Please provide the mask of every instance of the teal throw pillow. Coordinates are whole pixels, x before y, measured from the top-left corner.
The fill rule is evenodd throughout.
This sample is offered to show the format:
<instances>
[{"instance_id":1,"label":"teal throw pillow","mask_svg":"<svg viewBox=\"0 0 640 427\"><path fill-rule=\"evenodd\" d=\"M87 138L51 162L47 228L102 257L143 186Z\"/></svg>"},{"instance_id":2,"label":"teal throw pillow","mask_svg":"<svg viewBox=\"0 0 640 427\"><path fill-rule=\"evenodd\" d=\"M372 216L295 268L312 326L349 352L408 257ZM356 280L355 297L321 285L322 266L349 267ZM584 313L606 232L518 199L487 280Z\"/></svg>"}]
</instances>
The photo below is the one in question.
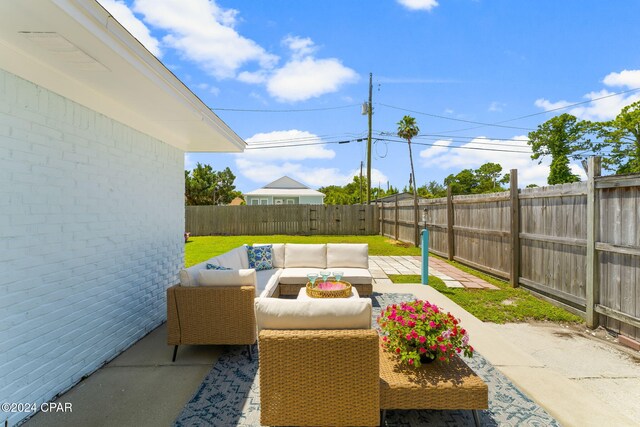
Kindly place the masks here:
<instances>
[{"instance_id":1,"label":"teal throw pillow","mask_svg":"<svg viewBox=\"0 0 640 427\"><path fill-rule=\"evenodd\" d=\"M231 270L231 268L229 268L212 264L208 263L206 265L206 269L209 270Z\"/></svg>"},{"instance_id":2,"label":"teal throw pillow","mask_svg":"<svg viewBox=\"0 0 640 427\"><path fill-rule=\"evenodd\" d=\"M256 271L273 269L272 245L264 245L262 246L247 246L247 250L249 266L250 269L255 269Z\"/></svg>"}]
</instances>

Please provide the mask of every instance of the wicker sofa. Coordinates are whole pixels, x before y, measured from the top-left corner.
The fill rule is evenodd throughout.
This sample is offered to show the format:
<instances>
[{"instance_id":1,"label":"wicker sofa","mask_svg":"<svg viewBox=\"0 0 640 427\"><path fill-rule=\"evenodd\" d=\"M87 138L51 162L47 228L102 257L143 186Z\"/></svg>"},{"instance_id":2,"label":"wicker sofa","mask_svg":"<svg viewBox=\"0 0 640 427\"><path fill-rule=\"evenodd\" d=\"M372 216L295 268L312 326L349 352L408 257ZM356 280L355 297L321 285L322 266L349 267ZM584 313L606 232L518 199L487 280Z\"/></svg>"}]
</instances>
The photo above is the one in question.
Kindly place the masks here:
<instances>
[{"instance_id":1,"label":"wicker sofa","mask_svg":"<svg viewBox=\"0 0 640 427\"><path fill-rule=\"evenodd\" d=\"M273 269L257 271L250 270L246 247L242 246L186 269L180 270L180 284L167 289L167 314L168 344L174 346L173 358L174 362L179 345L220 344L252 346L257 339L253 300L258 295L262 298L276 297L280 295L296 295L307 280L306 274L327 269L344 271L344 280L350 281L361 295L370 295L372 291L372 279L368 269L368 244L272 244ZM207 264L229 268L233 271L207 270Z\"/></svg>"},{"instance_id":2,"label":"wicker sofa","mask_svg":"<svg viewBox=\"0 0 640 427\"><path fill-rule=\"evenodd\" d=\"M380 419L379 352L378 334L371 326L371 300L367 298L347 300L313 300L301 301L267 298L257 298L255 304L256 317L259 333L261 424L273 426L316 426L320 425L343 426L378 426Z\"/></svg>"}]
</instances>

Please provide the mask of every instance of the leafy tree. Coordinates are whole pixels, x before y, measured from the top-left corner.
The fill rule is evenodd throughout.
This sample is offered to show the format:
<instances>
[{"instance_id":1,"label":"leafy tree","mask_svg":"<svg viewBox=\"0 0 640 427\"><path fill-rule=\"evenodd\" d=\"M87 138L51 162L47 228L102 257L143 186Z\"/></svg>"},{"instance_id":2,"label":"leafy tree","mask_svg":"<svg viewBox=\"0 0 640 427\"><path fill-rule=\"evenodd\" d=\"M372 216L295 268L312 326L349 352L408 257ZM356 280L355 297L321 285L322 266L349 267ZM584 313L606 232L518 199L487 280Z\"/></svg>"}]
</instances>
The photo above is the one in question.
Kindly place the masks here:
<instances>
[{"instance_id":1,"label":"leafy tree","mask_svg":"<svg viewBox=\"0 0 640 427\"><path fill-rule=\"evenodd\" d=\"M216 171L209 165L204 165L197 163L196 167L191 171L185 170L185 201L186 205L212 205L227 204L231 202L234 198L243 196L241 192L235 190L234 182L236 177L228 167L221 171Z\"/></svg>"},{"instance_id":2,"label":"leafy tree","mask_svg":"<svg viewBox=\"0 0 640 427\"><path fill-rule=\"evenodd\" d=\"M505 191L502 185L508 183L510 178L509 174L502 175L502 168L500 164L490 162L480 166L479 168L474 170L470 169L465 169L455 175L451 174L444 179L444 185L451 186L453 194L475 194L496 192Z\"/></svg>"},{"instance_id":3,"label":"leafy tree","mask_svg":"<svg viewBox=\"0 0 640 427\"><path fill-rule=\"evenodd\" d=\"M317 190L325 194L325 204L330 205L344 205L357 204L361 203L360 190L362 187L363 195L362 203L366 203L366 177L363 177L361 181L359 176L354 176L353 181L343 186L332 185L320 188ZM398 193L398 189L392 186L391 186L386 190L376 187L372 187L371 192L372 199L376 199L382 197L393 194Z\"/></svg>"},{"instance_id":4,"label":"leafy tree","mask_svg":"<svg viewBox=\"0 0 640 427\"><path fill-rule=\"evenodd\" d=\"M478 181L472 169L465 169L455 175L451 174L444 179L444 184L447 186L451 186L453 194L472 194L478 185Z\"/></svg>"},{"instance_id":5,"label":"leafy tree","mask_svg":"<svg viewBox=\"0 0 640 427\"><path fill-rule=\"evenodd\" d=\"M502 166L496 163L489 162L480 166L475 172L476 177L478 181L478 184L475 190L476 193L489 193L503 190L500 184L505 184L509 182L510 176L506 173L502 178Z\"/></svg>"},{"instance_id":6,"label":"leafy tree","mask_svg":"<svg viewBox=\"0 0 640 427\"><path fill-rule=\"evenodd\" d=\"M435 198L444 197L446 196L447 190L445 186L435 181L430 181L426 186L426 188L431 195Z\"/></svg>"},{"instance_id":7,"label":"leafy tree","mask_svg":"<svg viewBox=\"0 0 640 427\"><path fill-rule=\"evenodd\" d=\"M579 121L576 117L570 114L565 113L550 119L528 134L528 143L531 147L533 152L532 159L541 161L541 157L551 156L552 160L549 175L547 181L550 185L575 182L580 180L578 176L572 173L569 164L569 158L578 159L582 157L575 152L587 149L587 144L583 139L588 130L588 123Z\"/></svg>"},{"instance_id":8,"label":"leafy tree","mask_svg":"<svg viewBox=\"0 0 640 427\"><path fill-rule=\"evenodd\" d=\"M417 198L416 182L416 178L414 170L413 160L412 156L411 139L419 134L419 128L414 117L406 115L397 123L398 127L397 134L399 137L407 140L409 150L411 173L412 180L410 180L410 188L413 188L414 199Z\"/></svg>"},{"instance_id":9,"label":"leafy tree","mask_svg":"<svg viewBox=\"0 0 640 427\"><path fill-rule=\"evenodd\" d=\"M616 118L610 121L597 123L592 123L592 129L597 136L603 140L602 143L594 144L594 150L603 154L603 166L609 170L615 170L616 174L636 173L640 173L640 100L623 108ZM601 152L606 149L608 152Z\"/></svg>"}]
</instances>

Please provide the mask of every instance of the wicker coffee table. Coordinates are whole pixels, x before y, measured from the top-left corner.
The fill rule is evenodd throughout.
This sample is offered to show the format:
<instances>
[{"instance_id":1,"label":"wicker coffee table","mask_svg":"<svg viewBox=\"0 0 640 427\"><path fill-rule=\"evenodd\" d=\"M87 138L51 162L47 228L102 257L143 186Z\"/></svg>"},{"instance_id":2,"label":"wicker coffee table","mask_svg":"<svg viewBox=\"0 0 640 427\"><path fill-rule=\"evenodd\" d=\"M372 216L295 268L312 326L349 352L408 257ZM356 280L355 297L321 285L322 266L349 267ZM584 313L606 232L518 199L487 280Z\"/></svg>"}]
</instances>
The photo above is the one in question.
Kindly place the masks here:
<instances>
[{"instance_id":1,"label":"wicker coffee table","mask_svg":"<svg viewBox=\"0 0 640 427\"><path fill-rule=\"evenodd\" d=\"M467 410L472 410L475 424L480 426L477 410L488 409L488 386L457 356L448 363L435 362L423 365L419 368L413 368L399 364L393 355L386 351L381 349L379 353L380 357L380 407L382 411L382 426L386 415L386 410L401 409Z\"/></svg>"}]
</instances>

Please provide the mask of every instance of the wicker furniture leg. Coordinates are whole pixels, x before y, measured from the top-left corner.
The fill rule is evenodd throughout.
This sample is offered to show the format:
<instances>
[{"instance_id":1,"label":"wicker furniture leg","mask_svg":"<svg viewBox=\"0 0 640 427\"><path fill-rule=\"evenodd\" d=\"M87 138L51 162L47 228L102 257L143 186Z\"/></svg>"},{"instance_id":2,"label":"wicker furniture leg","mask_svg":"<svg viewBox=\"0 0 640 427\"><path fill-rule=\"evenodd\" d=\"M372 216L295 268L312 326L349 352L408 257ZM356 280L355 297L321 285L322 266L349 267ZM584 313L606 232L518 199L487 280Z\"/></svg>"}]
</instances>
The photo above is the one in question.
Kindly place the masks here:
<instances>
[{"instance_id":1,"label":"wicker furniture leg","mask_svg":"<svg viewBox=\"0 0 640 427\"><path fill-rule=\"evenodd\" d=\"M175 345L174 348L172 360L172 362L175 362L177 354L178 346L179 345Z\"/></svg>"},{"instance_id":2,"label":"wicker furniture leg","mask_svg":"<svg viewBox=\"0 0 640 427\"><path fill-rule=\"evenodd\" d=\"M479 417L478 411L474 409L473 411L472 409L472 413L474 420L474 422L476 427L480 427L481 425Z\"/></svg>"}]
</instances>

